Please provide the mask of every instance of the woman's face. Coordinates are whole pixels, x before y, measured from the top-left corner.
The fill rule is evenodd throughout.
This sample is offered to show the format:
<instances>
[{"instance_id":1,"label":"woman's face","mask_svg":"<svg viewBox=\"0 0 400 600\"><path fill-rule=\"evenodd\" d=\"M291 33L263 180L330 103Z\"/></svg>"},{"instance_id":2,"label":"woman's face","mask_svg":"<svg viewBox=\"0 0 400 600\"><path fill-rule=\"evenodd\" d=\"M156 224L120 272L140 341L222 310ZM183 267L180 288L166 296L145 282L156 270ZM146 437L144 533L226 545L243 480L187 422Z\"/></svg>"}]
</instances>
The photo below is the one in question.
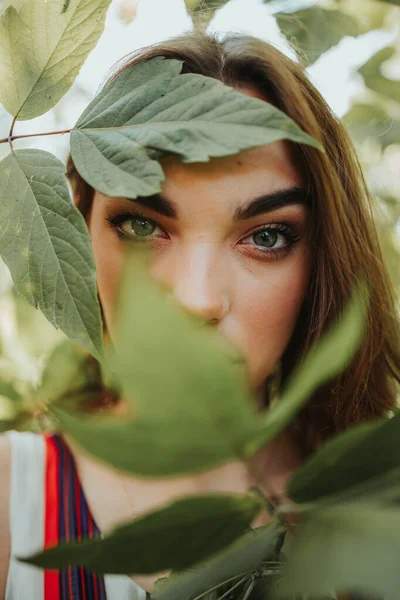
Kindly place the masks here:
<instances>
[{"instance_id":1,"label":"woman's face","mask_svg":"<svg viewBox=\"0 0 400 600\"><path fill-rule=\"evenodd\" d=\"M108 197L96 191L91 212L88 218L98 276L98 289L107 329L113 338L112 314L125 247L131 243L151 242L155 250L152 275L172 290L176 298L185 308L216 327L244 356L247 361L252 389L260 390L282 355L291 337L307 287L310 265L309 214L302 185L302 178L295 166L287 142L280 141L267 146L245 151L230 157L214 159L207 163L184 164L171 156L162 161L166 177L160 195L132 200ZM241 91L250 95L259 95L251 90Z\"/></svg>"}]
</instances>

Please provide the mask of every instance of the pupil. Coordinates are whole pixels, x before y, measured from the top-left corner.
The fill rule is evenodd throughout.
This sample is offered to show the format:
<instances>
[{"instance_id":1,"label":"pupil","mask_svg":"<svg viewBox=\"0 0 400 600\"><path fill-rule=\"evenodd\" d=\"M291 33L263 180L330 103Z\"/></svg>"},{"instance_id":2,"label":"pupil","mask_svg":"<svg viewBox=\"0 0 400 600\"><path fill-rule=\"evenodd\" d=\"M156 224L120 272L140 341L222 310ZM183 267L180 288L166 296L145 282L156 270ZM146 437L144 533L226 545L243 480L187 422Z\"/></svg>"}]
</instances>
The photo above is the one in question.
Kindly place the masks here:
<instances>
[{"instance_id":1,"label":"pupil","mask_svg":"<svg viewBox=\"0 0 400 600\"><path fill-rule=\"evenodd\" d=\"M155 224L148 220L137 218L132 221L132 228L134 232L137 236L144 237L150 235L154 232L155 228Z\"/></svg>"},{"instance_id":2,"label":"pupil","mask_svg":"<svg viewBox=\"0 0 400 600\"><path fill-rule=\"evenodd\" d=\"M258 232L253 235L254 242L258 245L266 247L273 247L277 243L278 235L278 231L273 231L263 230L265 231Z\"/></svg>"}]
</instances>

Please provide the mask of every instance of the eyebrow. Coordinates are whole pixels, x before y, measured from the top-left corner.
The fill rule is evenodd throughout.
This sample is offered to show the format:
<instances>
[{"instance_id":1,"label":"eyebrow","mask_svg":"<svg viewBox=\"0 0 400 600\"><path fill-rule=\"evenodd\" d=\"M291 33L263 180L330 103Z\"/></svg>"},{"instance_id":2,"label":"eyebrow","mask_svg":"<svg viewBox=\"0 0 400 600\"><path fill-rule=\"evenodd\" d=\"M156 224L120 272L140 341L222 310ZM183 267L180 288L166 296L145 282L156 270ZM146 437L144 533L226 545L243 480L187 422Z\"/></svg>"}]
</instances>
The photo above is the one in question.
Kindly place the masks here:
<instances>
[{"instance_id":1,"label":"eyebrow","mask_svg":"<svg viewBox=\"0 0 400 600\"><path fill-rule=\"evenodd\" d=\"M235 221L245 220L289 205L299 204L304 205L308 204L308 195L305 189L297 186L284 189L254 198L246 206L240 207L235 210L234 217ZM178 217L178 212L175 204L163 196L159 193L145 197L138 197L132 200L128 199L164 216L175 219Z\"/></svg>"},{"instance_id":2,"label":"eyebrow","mask_svg":"<svg viewBox=\"0 0 400 600\"><path fill-rule=\"evenodd\" d=\"M289 188L284 189L261 196L254 199L244 207L236 209L234 216L234 220L236 221L248 219L253 217L279 209L285 206L298 204L303 205L308 204L308 195L305 189L297 186L294 186Z\"/></svg>"}]
</instances>

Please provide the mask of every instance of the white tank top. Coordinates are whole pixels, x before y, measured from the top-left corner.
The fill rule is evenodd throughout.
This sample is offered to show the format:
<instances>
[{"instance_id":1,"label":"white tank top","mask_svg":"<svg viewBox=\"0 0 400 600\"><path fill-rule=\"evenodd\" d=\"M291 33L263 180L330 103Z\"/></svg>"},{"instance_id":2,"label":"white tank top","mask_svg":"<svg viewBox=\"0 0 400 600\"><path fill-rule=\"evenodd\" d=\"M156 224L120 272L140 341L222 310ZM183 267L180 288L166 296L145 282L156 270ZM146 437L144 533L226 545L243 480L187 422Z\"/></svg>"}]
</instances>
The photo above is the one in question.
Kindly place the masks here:
<instances>
[{"instance_id":1,"label":"white tank top","mask_svg":"<svg viewBox=\"0 0 400 600\"><path fill-rule=\"evenodd\" d=\"M6 591L6 600L44 600L44 581L43 570L24 564L16 560L16 556L26 556L44 549L45 473L45 442L42 436L31 433L10 431L7 435L11 443L11 469L10 518L11 554ZM107 575L105 581L107 600L146 600L146 591L127 576Z\"/></svg>"}]
</instances>

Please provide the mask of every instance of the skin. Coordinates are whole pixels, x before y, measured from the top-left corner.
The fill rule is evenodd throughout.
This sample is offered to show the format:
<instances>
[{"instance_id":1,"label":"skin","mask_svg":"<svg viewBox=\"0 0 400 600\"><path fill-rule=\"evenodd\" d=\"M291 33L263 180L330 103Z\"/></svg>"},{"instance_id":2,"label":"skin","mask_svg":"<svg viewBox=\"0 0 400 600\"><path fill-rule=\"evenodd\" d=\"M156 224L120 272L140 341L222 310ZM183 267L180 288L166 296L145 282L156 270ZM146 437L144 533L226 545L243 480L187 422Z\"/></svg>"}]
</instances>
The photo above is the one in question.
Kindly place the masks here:
<instances>
[{"instance_id":1,"label":"skin","mask_svg":"<svg viewBox=\"0 0 400 600\"><path fill-rule=\"evenodd\" d=\"M125 248L129 242L122 241L104 220L116 211L137 211L145 218L147 228L158 226L149 236L156 251L152 267L153 276L170 289L180 304L206 322L211 322L244 355L249 369L251 385L255 391L261 390L267 377L273 370L290 340L306 290L309 272L308 209L303 205L292 205L237 222L233 218L235 212L254 198L296 186L301 186L301 179L291 160L288 146L282 141L272 145L243 152L238 156L219 159L203 164L183 164L173 158L163 161L166 175L162 195L174 205L179 218L166 217L131 200L107 197L96 191L89 225L98 272L98 287L108 332L113 337L112 315ZM251 233L265 226L284 222L294 226L300 237L290 254L275 258L275 254L255 243ZM129 240L144 240L134 230L142 232L141 224L129 218L118 226ZM288 247L283 235L279 233L274 247Z\"/></svg>"},{"instance_id":2,"label":"skin","mask_svg":"<svg viewBox=\"0 0 400 600\"><path fill-rule=\"evenodd\" d=\"M153 249L152 275L169 288L179 302L189 311L215 326L244 356L247 362L251 386L260 399L264 392L265 381L280 359L292 335L307 288L310 268L310 216L305 204L292 204L240 221L234 219L235 211L244 207L255 198L303 185L301 174L297 169L287 142L281 141L267 146L246 151L234 156L214 159L207 163L184 164L172 156L162 162L166 177L162 187L162 195L175 209L178 218L162 216L152 208L128 199L108 197L96 191L88 222L98 274L98 288L109 338L113 338L113 313L125 249L143 230L143 226L132 216L112 228L106 219L122 211L136 211L156 224L145 222ZM282 494L288 477L301 463L300 455L288 433L284 432L266 448L259 451L248 466L238 461L199 474L160 481L150 481L114 473L83 454L71 442L84 488L94 515L102 531L110 530L118 523L156 508L183 495L209 491L242 492L261 481L254 478L254 466L262 474L264 490L269 496ZM276 258L260 250L251 235L256 230L276 223L287 223L296 230L298 237L291 251ZM151 576L134 576L135 581L151 592L154 581L162 574ZM275 247L288 246L285 237L278 235ZM104 479L102 495L94 494L100 478ZM265 523L268 519L265 513L254 526ZM116 227L125 235L124 240L117 235ZM248 95L256 95L254 90L247 90ZM123 485L124 493L115 493Z\"/></svg>"},{"instance_id":3,"label":"skin","mask_svg":"<svg viewBox=\"0 0 400 600\"><path fill-rule=\"evenodd\" d=\"M163 161L166 179L162 187L162 195L176 210L178 218L162 216L150 208L124 198L111 198L95 192L92 209L87 222L91 236L98 277L98 289L109 339L113 338L113 312L125 248L130 242L122 240L106 220L112 210L137 210L145 218L156 222L152 243L155 249L152 266L152 275L167 286L185 308L216 327L246 358L251 388L261 398L265 390L265 382L279 361L292 335L307 288L310 268L310 218L305 204L291 204L239 221L234 220L234 213L256 198L303 185L302 177L295 164L288 142L280 142L200 164L183 164L171 157ZM198 474L155 481L124 475L86 455L72 440L68 441L75 459L84 491L93 515L102 532L106 533L122 522L130 520L184 495L207 491L222 492L243 492L256 483L271 497L283 493L287 478L301 464L301 457L288 433L284 432L265 448L261 449L247 465L237 461ZM0 445L0 548L0 598L4 597L9 552L8 521L9 469L10 462L8 441L4 439ZM284 222L297 234L290 252L274 255L270 248L260 247L252 236L255 231ZM135 581L150 592L160 574L149 576L134 576ZM266 236L275 249L287 247L288 241L284 235L271 233ZM137 224L131 218L117 226L132 238ZM249 95L260 97L256 90L248 88L239 90ZM252 525L257 527L268 520L265 513ZM261 477L254 478L255 469Z\"/></svg>"}]
</instances>

